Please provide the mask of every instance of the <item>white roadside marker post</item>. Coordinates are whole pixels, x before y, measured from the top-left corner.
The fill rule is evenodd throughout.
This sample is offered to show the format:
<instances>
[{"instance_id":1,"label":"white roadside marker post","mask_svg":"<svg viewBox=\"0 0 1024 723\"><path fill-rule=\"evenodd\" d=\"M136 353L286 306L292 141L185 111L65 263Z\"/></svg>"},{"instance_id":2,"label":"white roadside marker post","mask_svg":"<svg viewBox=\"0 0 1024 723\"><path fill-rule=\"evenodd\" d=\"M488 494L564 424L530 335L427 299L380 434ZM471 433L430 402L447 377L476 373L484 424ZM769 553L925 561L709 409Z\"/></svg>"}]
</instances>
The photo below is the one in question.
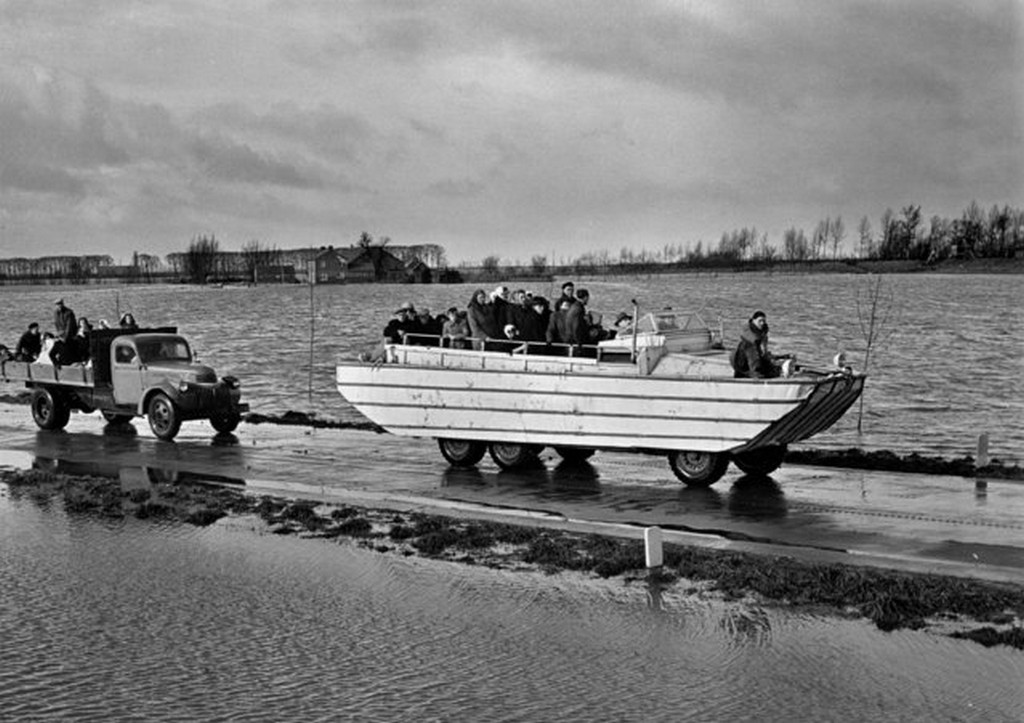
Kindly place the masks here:
<instances>
[{"instance_id":1,"label":"white roadside marker post","mask_svg":"<svg viewBox=\"0 0 1024 723\"><path fill-rule=\"evenodd\" d=\"M658 573L663 563L662 532L661 528L657 527L649 527L644 530L645 552L646 566L649 573Z\"/></svg>"}]
</instances>

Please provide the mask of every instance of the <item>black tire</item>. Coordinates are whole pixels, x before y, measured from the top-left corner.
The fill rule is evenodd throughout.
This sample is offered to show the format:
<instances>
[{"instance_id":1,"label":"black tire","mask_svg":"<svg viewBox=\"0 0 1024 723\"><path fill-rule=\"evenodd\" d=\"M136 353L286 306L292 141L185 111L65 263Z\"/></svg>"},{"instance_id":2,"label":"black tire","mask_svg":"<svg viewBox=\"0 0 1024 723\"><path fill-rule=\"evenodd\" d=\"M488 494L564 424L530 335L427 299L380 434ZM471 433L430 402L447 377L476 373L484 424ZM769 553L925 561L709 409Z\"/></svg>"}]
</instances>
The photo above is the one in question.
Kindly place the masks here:
<instances>
[{"instance_id":1,"label":"black tire","mask_svg":"<svg viewBox=\"0 0 1024 723\"><path fill-rule=\"evenodd\" d=\"M510 470L522 467L537 459L537 455L542 448L532 445L526 445L511 443L490 443L489 448L490 455L496 464L503 469Z\"/></svg>"},{"instance_id":2,"label":"black tire","mask_svg":"<svg viewBox=\"0 0 1024 723\"><path fill-rule=\"evenodd\" d=\"M569 463L581 463L592 457L596 450L590 448L574 447L556 446L554 448L557 454L565 461Z\"/></svg>"},{"instance_id":3,"label":"black tire","mask_svg":"<svg viewBox=\"0 0 1024 723\"><path fill-rule=\"evenodd\" d=\"M475 466L483 457L486 452L486 444L478 441L443 438L439 438L437 442L440 450L445 459L453 466L462 468Z\"/></svg>"},{"instance_id":4,"label":"black tire","mask_svg":"<svg viewBox=\"0 0 1024 723\"><path fill-rule=\"evenodd\" d=\"M780 467L787 451L786 445L775 445L761 448L731 456L732 460L741 471L748 475L755 476L768 476Z\"/></svg>"},{"instance_id":5,"label":"black tire","mask_svg":"<svg viewBox=\"0 0 1024 723\"><path fill-rule=\"evenodd\" d=\"M216 415L210 418L210 422L214 429L219 433L227 434L235 431L241 420L241 416L235 412L229 412L220 415Z\"/></svg>"},{"instance_id":6,"label":"black tire","mask_svg":"<svg viewBox=\"0 0 1024 723\"><path fill-rule=\"evenodd\" d=\"M67 424L70 417L70 405L61 393L45 388L37 388L32 392L31 405L33 419L40 429L51 431L62 430Z\"/></svg>"},{"instance_id":7,"label":"black tire","mask_svg":"<svg viewBox=\"0 0 1024 723\"><path fill-rule=\"evenodd\" d=\"M177 435L181 424L181 417L174 403L166 394L160 392L153 395L147 406L147 418L152 431L161 440L170 441Z\"/></svg>"},{"instance_id":8,"label":"black tire","mask_svg":"<svg viewBox=\"0 0 1024 723\"><path fill-rule=\"evenodd\" d=\"M717 453L689 451L670 452L668 456L671 469L679 480L691 487L707 487L718 481L724 474L728 467L729 459L726 455Z\"/></svg>"},{"instance_id":9,"label":"black tire","mask_svg":"<svg viewBox=\"0 0 1024 723\"><path fill-rule=\"evenodd\" d=\"M124 414L106 411L102 411L101 414L107 423L114 425L121 425L127 423L133 419L133 415Z\"/></svg>"}]
</instances>

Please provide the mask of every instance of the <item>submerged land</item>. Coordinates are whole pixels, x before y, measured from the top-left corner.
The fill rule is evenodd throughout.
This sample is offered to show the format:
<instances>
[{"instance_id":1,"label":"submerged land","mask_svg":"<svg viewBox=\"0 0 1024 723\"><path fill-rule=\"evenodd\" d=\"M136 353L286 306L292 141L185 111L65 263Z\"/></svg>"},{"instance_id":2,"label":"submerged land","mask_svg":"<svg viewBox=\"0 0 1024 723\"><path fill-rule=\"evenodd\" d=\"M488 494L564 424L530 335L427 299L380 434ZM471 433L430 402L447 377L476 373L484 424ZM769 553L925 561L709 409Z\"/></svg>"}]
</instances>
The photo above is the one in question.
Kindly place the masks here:
<instances>
[{"instance_id":1,"label":"submerged land","mask_svg":"<svg viewBox=\"0 0 1024 723\"><path fill-rule=\"evenodd\" d=\"M357 545L381 554L418 555L450 562L511 570L537 570L621 578L624 584L642 584L763 605L804 609L849 618L861 618L884 630L911 629L973 640L985 646L1005 645L1024 651L1024 587L1011 584L841 564L821 564L788 557L669 544L665 548L662 568L646 570L644 545L638 540L525 525L452 517L439 514L324 503L318 501L249 494L240 488L188 483L154 483L150 488L123 490L117 479L57 474L41 470L18 471L0 471L0 481L10 486L12 496L26 496L43 501L62 499L66 514L176 521L205 527L227 516L256 520L265 534L290 535Z\"/></svg>"}]
</instances>

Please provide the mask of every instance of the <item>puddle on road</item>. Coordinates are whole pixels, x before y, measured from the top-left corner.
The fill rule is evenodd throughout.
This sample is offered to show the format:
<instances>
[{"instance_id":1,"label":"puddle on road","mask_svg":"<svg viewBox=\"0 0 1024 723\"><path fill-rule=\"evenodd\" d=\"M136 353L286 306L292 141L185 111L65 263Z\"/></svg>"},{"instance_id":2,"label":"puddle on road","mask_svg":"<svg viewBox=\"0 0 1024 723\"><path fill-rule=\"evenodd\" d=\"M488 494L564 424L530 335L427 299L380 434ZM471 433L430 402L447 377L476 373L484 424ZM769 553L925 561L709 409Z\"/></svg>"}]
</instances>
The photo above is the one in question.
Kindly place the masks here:
<instances>
[{"instance_id":1,"label":"puddle on road","mask_svg":"<svg viewBox=\"0 0 1024 723\"><path fill-rule=\"evenodd\" d=\"M0 449L0 469L27 471L32 469L74 476L92 476L119 480L124 491L161 483L214 484L245 485L245 479L203 472L197 472L170 467L149 465L126 465L98 460L68 460L36 455L25 451Z\"/></svg>"}]
</instances>

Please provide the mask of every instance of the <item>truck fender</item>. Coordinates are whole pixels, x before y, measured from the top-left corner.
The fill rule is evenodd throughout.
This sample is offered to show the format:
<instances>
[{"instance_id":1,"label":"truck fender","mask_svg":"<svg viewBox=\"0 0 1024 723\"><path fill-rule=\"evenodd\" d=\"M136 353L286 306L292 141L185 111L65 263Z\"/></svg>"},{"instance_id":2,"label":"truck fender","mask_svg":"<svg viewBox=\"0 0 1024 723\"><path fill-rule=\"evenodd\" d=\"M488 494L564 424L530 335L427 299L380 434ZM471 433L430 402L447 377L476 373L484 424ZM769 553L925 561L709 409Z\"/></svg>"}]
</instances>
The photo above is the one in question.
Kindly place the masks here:
<instances>
[{"instance_id":1,"label":"truck fender","mask_svg":"<svg viewBox=\"0 0 1024 723\"><path fill-rule=\"evenodd\" d=\"M176 387L166 382L145 389L141 396L137 409L138 416L145 416L148 410L149 403L154 394L161 392L167 395L173 402L177 403L180 397L180 393Z\"/></svg>"}]
</instances>

